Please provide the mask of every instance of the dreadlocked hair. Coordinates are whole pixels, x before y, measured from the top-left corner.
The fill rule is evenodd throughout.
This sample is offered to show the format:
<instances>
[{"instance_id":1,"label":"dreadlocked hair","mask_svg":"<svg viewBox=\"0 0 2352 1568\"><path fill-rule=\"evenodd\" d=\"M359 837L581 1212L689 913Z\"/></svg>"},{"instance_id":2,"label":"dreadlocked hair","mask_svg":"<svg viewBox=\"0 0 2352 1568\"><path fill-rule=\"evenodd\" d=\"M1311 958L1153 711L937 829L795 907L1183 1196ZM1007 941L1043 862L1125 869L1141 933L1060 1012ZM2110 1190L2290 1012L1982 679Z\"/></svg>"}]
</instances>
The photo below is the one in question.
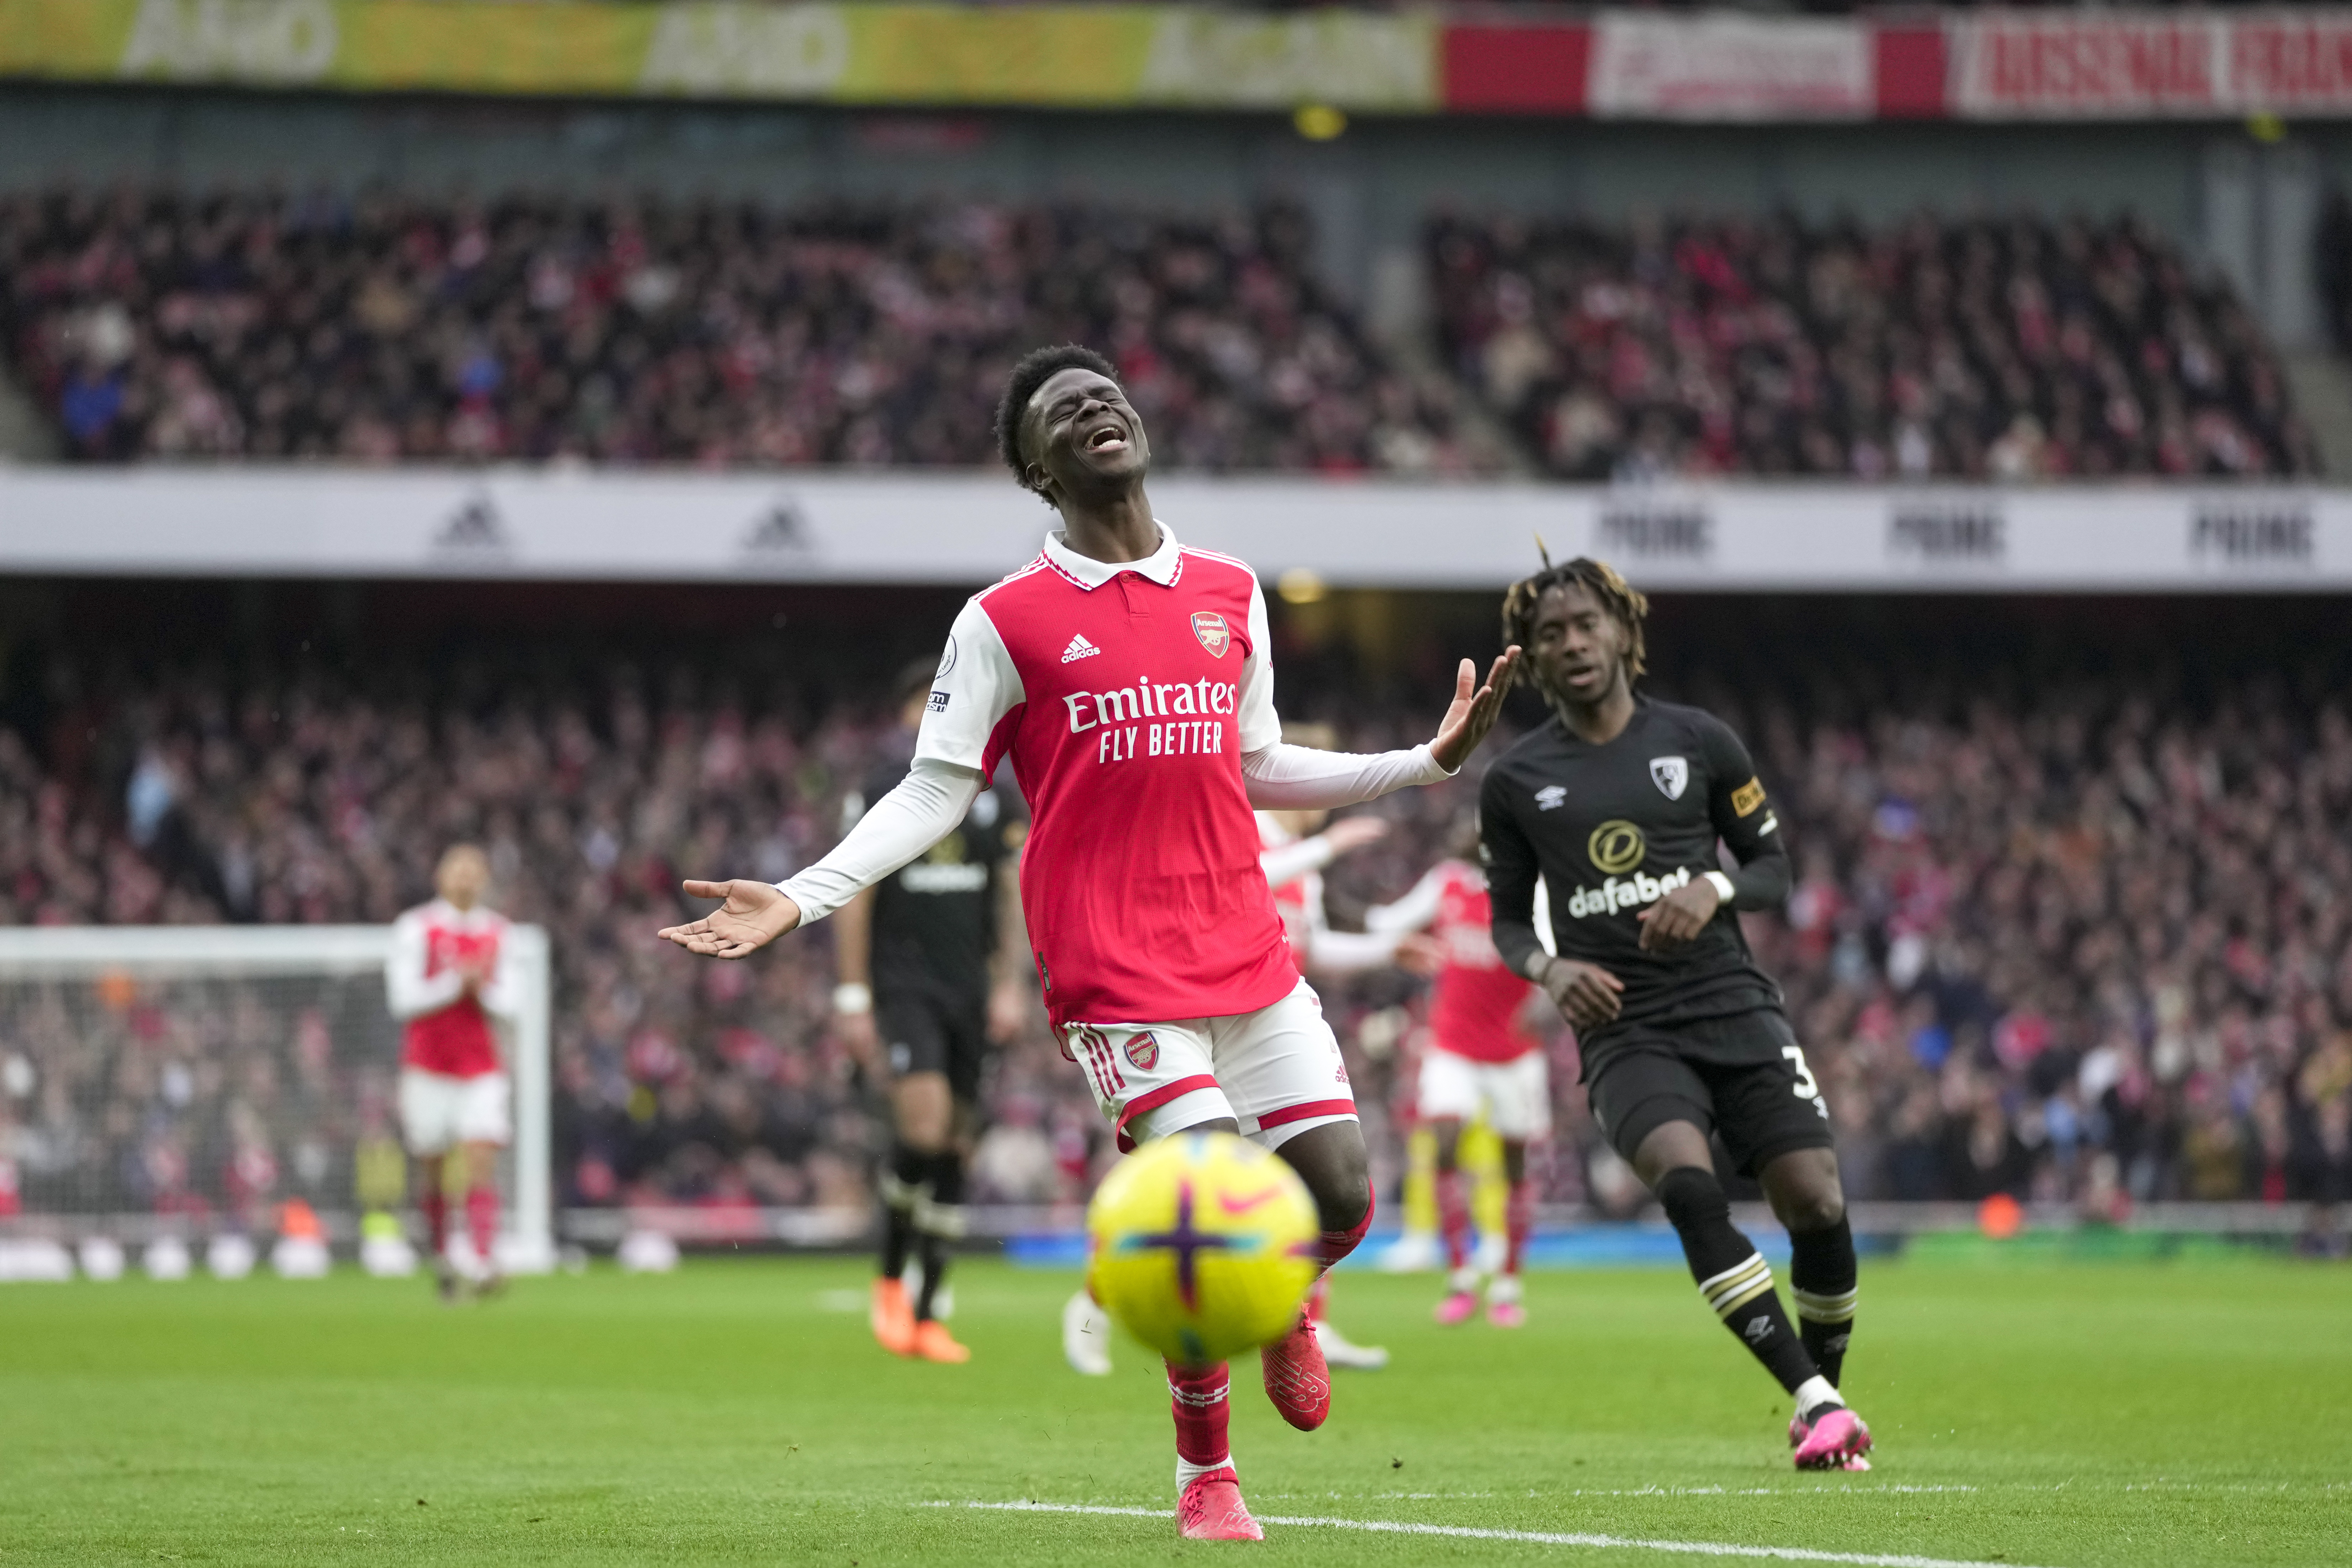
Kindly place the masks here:
<instances>
[{"instance_id":1,"label":"dreadlocked hair","mask_svg":"<svg viewBox=\"0 0 2352 1568\"><path fill-rule=\"evenodd\" d=\"M1646 595L1633 587L1608 563L1580 556L1559 566L1547 563L1543 571L1513 584L1506 593L1501 616L1504 644L1531 647L1537 611L1545 594L1557 589L1581 587L1628 632L1627 661L1629 676L1639 677L1646 670L1643 625L1649 607ZM1519 678L1536 686L1548 701L1557 705L1560 696L1545 685L1534 659L1524 658L1519 661Z\"/></svg>"},{"instance_id":2,"label":"dreadlocked hair","mask_svg":"<svg viewBox=\"0 0 2352 1568\"><path fill-rule=\"evenodd\" d=\"M994 430L1001 456L1024 489L1031 489L1020 444L1020 425L1028 404L1046 380L1064 370L1081 367L1116 381L1114 366L1097 352L1079 344L1066 343L1032 350L1013 367L994 415ZM1052 500L1038 493L1050 505Z\"/></svg>"}]
</instances>

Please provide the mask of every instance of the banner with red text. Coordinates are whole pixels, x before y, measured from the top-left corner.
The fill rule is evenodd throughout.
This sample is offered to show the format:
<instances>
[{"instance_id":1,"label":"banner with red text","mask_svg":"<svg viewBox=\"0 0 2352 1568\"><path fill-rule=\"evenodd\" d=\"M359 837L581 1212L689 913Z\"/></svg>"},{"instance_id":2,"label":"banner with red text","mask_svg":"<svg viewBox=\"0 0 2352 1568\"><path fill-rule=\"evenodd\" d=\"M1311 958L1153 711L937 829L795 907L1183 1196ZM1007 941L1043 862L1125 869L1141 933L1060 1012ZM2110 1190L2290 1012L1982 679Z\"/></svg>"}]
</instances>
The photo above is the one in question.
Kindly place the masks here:
<instances>
[{"instance_id":1,"label":"banner with red text","mask_svg":"<svg viewBox=\"0 0 2352 1568\"><path fill-rule=\"evenodd\" d=\"M2332 115L2352 112L2352 11L2316 10L2247 15L2063 11L1988 15L1949 20L1948 111L1959 117L2015 119L2218 117L2260 112Z\"/></svg>"}]
</instances>

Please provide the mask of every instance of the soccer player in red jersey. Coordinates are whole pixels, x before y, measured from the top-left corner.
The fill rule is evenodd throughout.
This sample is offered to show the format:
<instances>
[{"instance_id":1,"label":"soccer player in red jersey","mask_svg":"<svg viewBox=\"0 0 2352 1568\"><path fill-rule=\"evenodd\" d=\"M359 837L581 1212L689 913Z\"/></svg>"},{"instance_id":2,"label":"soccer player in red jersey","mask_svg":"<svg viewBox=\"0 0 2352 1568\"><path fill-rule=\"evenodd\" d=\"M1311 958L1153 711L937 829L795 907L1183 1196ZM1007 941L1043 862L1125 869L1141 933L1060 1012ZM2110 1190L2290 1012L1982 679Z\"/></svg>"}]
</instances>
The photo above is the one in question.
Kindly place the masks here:
<instances>
[{"instance_id":1,"label":"soccer player in red jersey","mask_svg":"<svg viewBox=\"0 0 2352 1568\"><path fill-rule=\"evenodd\" d=\"M510 1021L520 1010L519 979L507 954L505 919L481 902L490 879L488 858L473 845L460 843L446 851L436 872L437 898L396 918L385 972L389 1008L404 1025L398 1100L404 1142L413 1158L437 1287L444 1300L455 1300L467 1285L488 1294L500 1283L493 1252L499 1208L496 1180L497 1154L511 1137L510 1089L492 1021ZM445 1162L454 1151L462 1163L469 1247L453 1258L449 1241Z\"/></svg>"},{"instance_id":2,"label":"soccer player in red jersey","mask_svg":"<svg viewBox=\"0 0 2352 1568\"><path fill-rule=\"evenodd\" d=\"M1121 1148L1184 1130L1234 1130L1277 1151L1300 1174L1318 1205L1327 1267L1358 1245L1371 1217L1366 1152L1336 1039L1297 966L1261 868L1254 808L1332 808L1452 775L1492 728L1518 652L1507 650L1481 687L1467 659L1435 738L1404 752L1357 756L1283 745L1275 706L1267 614L1255 574L1237 559L1183 547L1154 515L1144 489L1150 443L1106 360L1068 344L1032 353L1014 367L997 416L1001 449L1022 484L1058 510L1064 525L1030 564L970 600L954 623L926 710L912 770L824 858L784 883L687 881L689 895L723 900L709 915L660 933L694 952L736 959L833 910L952 830L1002 757L1009 755L1034 817L1023 860L1023 905L1047 1011L1067 1058L1084 1071ZM1193 1539L1262 1539L1241 1498L1227 1444L1227 1368L1170 1366L1181 1534ZM1292 1426L1311 1430L1328 1415L1329 1382L1313 1332L1303 1321L1261 1354L1267 1394Z\"/></svg>"},{"instance_id":3,"label":"soccer player in red jersey","mask_svg":"<svg viewBox=\"0 0 2352 1568\"><path fill-rule=\"evenodd\" d=\"M1366 911L1368 931L1426 931L1426 955L1433 969L1429 1045L1422 1058L1415 1110L1436 1137L1436 1198L1450 1270L1448 1292L1434 1314L1441 1324L1458 1324L1475 1313L1479 1274L1469 1259L1470 1205L1466 1184L1457 1163L1463 1124L1483 1111L1502 1145L1508 1192L1506 1208L1507 1246L1503 1271L1486 1285L1488 1319L1497 1327L1519 1327L1525 1321L1520 1269L1535 1205L1525 1165L1528 1147L1551 1130L1547 1062L1538 1042L1524 1026L1524 1014L1536 988L1507 966L1490 934L1490 902L1484 873L1467 858L1477 840L1475 818L1463 834L1462 852L1438 863L1399 901Z\"/></svg>"}]
</instances>

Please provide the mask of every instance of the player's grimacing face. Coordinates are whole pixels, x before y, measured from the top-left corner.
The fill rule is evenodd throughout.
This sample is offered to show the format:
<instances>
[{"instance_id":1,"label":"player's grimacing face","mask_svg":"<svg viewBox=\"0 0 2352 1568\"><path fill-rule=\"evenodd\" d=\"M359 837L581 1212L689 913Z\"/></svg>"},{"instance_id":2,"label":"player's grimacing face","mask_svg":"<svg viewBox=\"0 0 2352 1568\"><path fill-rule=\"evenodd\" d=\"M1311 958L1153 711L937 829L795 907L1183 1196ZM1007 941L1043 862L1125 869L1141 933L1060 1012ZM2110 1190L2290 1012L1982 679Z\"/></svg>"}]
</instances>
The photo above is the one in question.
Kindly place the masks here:
<instances>
[{"instance_id":1,"label":"player's grimacing face","mask_svg":"<svg viewBox=\"0 0 2352 1568\"><path fill-rule=\"evenodd\" d=\"M1623 675L1630 637L1623 625L1583 586L1571 584L1548 590L1538 603L1532 628L1532 646L1528 651L1549 688L1581 703L1600 700Z\"/></svg>"},{"instance_id":2,"label":"player's grimacing face","mask_svg":"<svg viewBox=\"0 0 2352 1568\"><path fill-rule=\"evenodd\" d=\"M1065 493L1074 488L1089 489L1101 480L1139 478L1149 467L1150 445L1140 419L1115 381L1094 371L1075 367L1058 372L1040 386L1028 405L1024 448L1029 456L1032 485Z\"/></svg>"}]
</instances>

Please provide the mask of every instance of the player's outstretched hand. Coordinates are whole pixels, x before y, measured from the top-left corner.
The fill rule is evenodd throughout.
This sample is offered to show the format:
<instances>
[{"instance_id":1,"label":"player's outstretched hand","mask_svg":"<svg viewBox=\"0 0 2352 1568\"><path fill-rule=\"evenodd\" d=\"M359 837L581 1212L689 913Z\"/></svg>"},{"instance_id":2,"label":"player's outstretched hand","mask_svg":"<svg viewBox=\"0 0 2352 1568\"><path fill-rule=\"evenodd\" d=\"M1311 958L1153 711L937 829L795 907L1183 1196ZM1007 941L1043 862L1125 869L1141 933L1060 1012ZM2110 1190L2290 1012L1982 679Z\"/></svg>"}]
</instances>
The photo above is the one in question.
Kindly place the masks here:
<instances>
[{"instance_id":1,"label":"player's outstretched hand","mask_svg":"<svg viewBox=\"0 0 2352 1568\"><path fill-rule=\"evenodd\" d=\"M1580 1032L1591 1030L1616 1018L1622 1007L1622 983L1601 967L1579 961L1552 957L1542 973L1540 984L1561 1012Z\"/></svg>"},{"instance_id":2,"label":"player's outstretched hand","mask_svg":"<svg viewBox=\"0 0 2352 1568\"><path fill-rule=\"evenodd\" d=\"M1465 658L1459 666L1455 695L1431 745L1433 757L1449 773L1457 771L1488 734L1496 723L1521 651L1515 644L1495 661L1486 684L1474 689L1476 669L1473 661Z\"/></svg>"},{"instance_id":3,"label":"player's outstretched hand","mask_svg":"<svg viewBox=\"0 0 2352 1568\"><path fill-rule=\"evenodd\" d=\"M1401 940L1395 952L1395 961L1398 967L1412 974L1423 977L1434 976L1443 966L1448 952L1444 944L1424 932L1417 931L1407 934Z\"/></svg>"},{"instance_id":4,"label":"player's outstretched hand","mask_svg":"<svg viewBox=\"0 0 2352 1568\"><path fill-rule=\"evenodd\" d=\"M1711 881L1700 877L1667 894L1656 903L1636 913L1642 928L1638 944L1644 952L1664 952L1678 947L1696 938L1713 919L1720 905L1720 894Z\"/></svg>"},{"instance_id":5,"label":"player's outstretched hand","mask_svg":"<svg viewBox=\"0 0 2352 1568\"><path fill-rule=\"evenodd\" d=\"M1029 1016L1027 988L1017 981L1003 981L992 985L988 1002L987 1036L991 1041L999 1045L1010 1043L1019 1037Z\"/></svg>"},{"instance_id":6,"label":"player's outstretched hand","mask_svg":"<svg viewBox=\"0 0 2352 1568\"><path fill-rule=\"evenodd\" d=\"M681 884L688 896L722 900L721 907L700 920L659 931L659 936L697 953L729 959L741 958L798 925L802 910L779 887L755 879L739 879L720 883L689 879Z\"/></svg>"},{"instance_id":7,"label":"player's outstretched hand","mask_svg":"<svg viewBox=\"0 0 2352 1568\"><path fill-rule=\"evenodd\" d=\"M1335 858L1380 840L1389 832L1389 825L1384 819L1375 816L1354 816L1340 819L1333 823L1320 835Z\"/></svg>"}]
</instances>

